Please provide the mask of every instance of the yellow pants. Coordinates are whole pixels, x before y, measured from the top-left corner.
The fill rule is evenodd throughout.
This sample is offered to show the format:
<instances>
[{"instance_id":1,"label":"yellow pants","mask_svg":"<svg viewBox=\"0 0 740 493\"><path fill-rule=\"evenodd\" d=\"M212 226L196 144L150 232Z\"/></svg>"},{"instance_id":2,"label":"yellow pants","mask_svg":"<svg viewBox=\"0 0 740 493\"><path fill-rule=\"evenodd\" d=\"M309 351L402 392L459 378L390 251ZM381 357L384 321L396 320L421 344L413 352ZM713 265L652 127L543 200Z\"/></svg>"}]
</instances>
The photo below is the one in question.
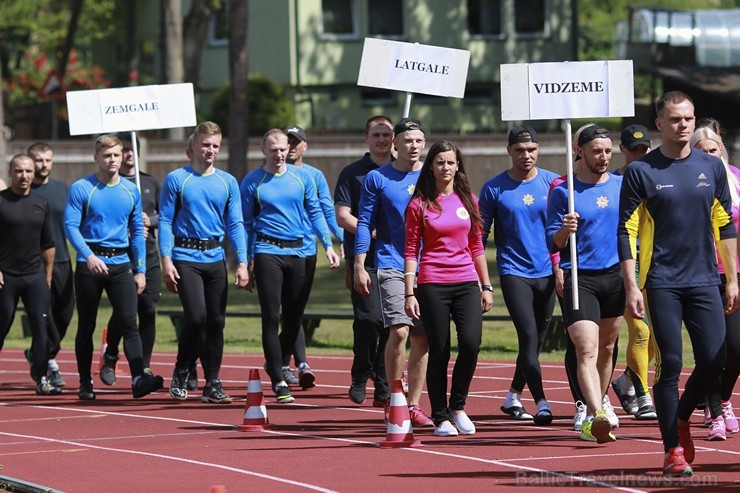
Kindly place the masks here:
<instances>
[{"instance_id":1,"label":"yellow pants","mask_svg":"<svg viewBox=\"0 0 740 493\"><path fill-rule=\"evenodd\" d=\"M628 341L626 358L627 362L627 367L626 374L632 382L638 397L644 395L649 395L648 373L649 365L655 354L654 340L651 334L651 330L645 320L635 318L625 310L624 318L627 324L629 337ZM647 305L644 306L647 314Z\"/></svg>"}]
</instances>

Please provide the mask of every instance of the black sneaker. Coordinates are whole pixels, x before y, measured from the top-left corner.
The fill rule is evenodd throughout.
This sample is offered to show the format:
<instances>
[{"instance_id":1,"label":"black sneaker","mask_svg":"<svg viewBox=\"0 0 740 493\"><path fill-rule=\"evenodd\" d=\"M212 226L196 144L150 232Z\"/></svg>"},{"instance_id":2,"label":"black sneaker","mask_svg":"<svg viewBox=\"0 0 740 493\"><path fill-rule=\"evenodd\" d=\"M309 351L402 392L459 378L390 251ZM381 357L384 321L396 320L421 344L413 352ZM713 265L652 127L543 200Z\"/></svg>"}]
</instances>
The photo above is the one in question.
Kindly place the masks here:
<instances>
[{"instance_id":1,"label":"black sneaker","mask_svg":"<svg viewBox=\"0 0 740 493\"><path fill-rule=\"evenodd\" d=\"M284 381L290 385L299 385L299 379L291 369L291 368L287 366L283 366L281 370L281 376Z\"/></svg>"},{"instance_id":2,"label":"black sneaker","mask_svg":"<svg viewBox=\"0 0 740 493\"><path fill-rule=\"evenodd\" d=\"M390 399L390 395L387 390L381 390L376 389L374 393L373 402L373 407L378 408L384 408L386 403Z\"/></svg>"},{"instance_id":3,"label":"black sneaker","mask_svg":"<svg viewBox=\"0 0 740 493\"><path fill-rule=\"evenodd\" d=\"M294 402L294 397L290 394L290 390L286 383L275 385L274 390L276 397L277 403L285 404Z\"/></svg>"},{"instance_id":4,"label":"black sneaker","mask_svg":"<svg viewBox=\"0 0 740 493\"><path fill-rule=\"evenodd\" d=\"M227 394L223 390L221 382L218 380L213 380L207 383L203 389L202 402L221 404L228 404L233 402L233 399Z\"/></svg>"},{"instance_id":5,"label":"black sneaker","mask_svg":"<svg viewBox=\"0 0 740 493\"><path fill-rule=\"evenodd\" d=\"M103 365L100 371L99 377L102 383L108 386L113 386L116 382L116 370L115 370L118 359L118 356L112 356L105 352L103 358Z\"/></svg>"},{"instance_id":6,"label":"black sneaker","mask_svg":"<svg viewBox=\"0 0 740 493\"><path fill-rule=\"evenodd\" d=\"M303 390L315 387L315 376L308 364L304 362L300 364L298 368L299 372L299 383Z\"/></svg>"},{"instance_id":7,"label":"black sneaker","mask_svg":"<svg viewBox=\"0 0 740 493\"><path fill-rule=\"evenodd\" d=\"M140 398L157 391L163 388L163 378L160 376L155 376L145 372L143 372L135 384L132 385L132 393L134 398Z\"/></svg>"},{"instance_id":8,"label":"black sneaker","mask_svg":"<svg viewBox=\"0 0 740 493\"><path fill-rule=\"evenodd\" d=\"M198 387L198 381L197 368L194 364L188 371L186 387L188 391L197 391Z\"/></svg>"},{"instance_id":9,"label":"black sneaker","mask_svg":"<svg viewBox=\"0 0 740 493\"><path fill-rule=\"evenodd\" d=\"M39 381L36 387L36 394L41 395L58 395L62 392L61 388L52 385L49 380L46 376L42 376Z\"/></svg>"},{"instance_id":10,"label":"black sneaker","mask_svg":"<svg viewBox=\"0 0 740 493\"><path fill-rule=\"evenodd\" d=\"M352 382L348 392L349 398L351 401L357 404L362 404L366 399L366 382Z\"/></svg>"},{"instance_id":11,"label":"black sneaker","mask_svg":"<svg viewBox=\"0 0 740 493\"><path fill-rule=\"evenodd\" d=\"M80 400L95 400L96 396L93 390L93 383L91 378L88 382L84 382L81 381L79 389L78 394Z\"/></svg>"},{"instance_id":12,"label":"black sneaker","mask_svg":"<svg viewBox=\"0 0 740 493\"><path fill-rule=\"evenodd\" d=\"M185 400L188 394L187 385L187 380L189 372L189 369L180 370L175 368L172 378L171 384L169 388L169 393L171 397L177 400Z\"/></svg>"},{"instance_id":13,"label":"black sneaker","mask_svg":"<svg viewBox=\"0 0 740 493\"><path fill-rule=\"evenodd\" d=\"M47 377L52 386L57 387L65 387L66 383L58 370L49 370L47 373Z\"/></svg>"}]
</instances>

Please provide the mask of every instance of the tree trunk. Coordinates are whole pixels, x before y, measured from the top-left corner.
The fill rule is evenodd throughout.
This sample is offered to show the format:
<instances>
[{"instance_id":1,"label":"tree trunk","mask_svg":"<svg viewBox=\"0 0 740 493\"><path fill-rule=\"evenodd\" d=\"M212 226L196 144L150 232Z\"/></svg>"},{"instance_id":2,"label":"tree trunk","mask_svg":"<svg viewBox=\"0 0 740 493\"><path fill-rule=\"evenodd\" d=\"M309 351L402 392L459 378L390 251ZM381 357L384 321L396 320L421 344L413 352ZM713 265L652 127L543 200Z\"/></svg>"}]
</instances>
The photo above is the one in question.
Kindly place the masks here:
<instances>
[{"instance_id":1,"label":"tree trunk","mask_svg":"<svg viewBox=\"0 0 740 493\"><path fill-rule=\"evenodd\" d=\"M183 22L183 32L187 33L183 40L184 81L193 83L196 96L200 87L200 72L201 52L203 47L206 42L208 24L212 16L216 9L220 4L220 0L194 0L188 13Z\"/></svg>"},{"instance_id":2,"label":"tree trunk","mask_svg":"<svg viewBox=\"0 0 740 493\"><path fill-rule=\"evenodd\" d=\"M74 39L79 21L79 17L83 7L84 0L73 0L71 3L71 14L64 46L62 48L59 59L58 71L61 78L63 79L65 74L70 52L74 45Z\"/></svg>"},{"instance_id":3,"label":"tree trunk","mask_svg":"<svg viewBox=\"0 0 740 493\"><path fill-rule=\"evenodd\" d=\"M229 61L230 83L229 106L229 157L228 170L240 181L247 171L248 129L248 0L229 0Z\"/></svg>"},{"instance_id":4,"label":"tree trunk","mask_svg":"<svg viewBox=\"0 0 740 493\"><path fill-rule=\"evenodd\" d=\"M183 59L183 30L181 4L180 0L162 0L162 17L163 27L162 31L164 39L163 46L163 72L165 83L169 84L182 83L184 74ZM170 140L178 140L183 141L185 138L185 133L183 128L172 128L165 132Z\"/></svg>"}]
</instances>

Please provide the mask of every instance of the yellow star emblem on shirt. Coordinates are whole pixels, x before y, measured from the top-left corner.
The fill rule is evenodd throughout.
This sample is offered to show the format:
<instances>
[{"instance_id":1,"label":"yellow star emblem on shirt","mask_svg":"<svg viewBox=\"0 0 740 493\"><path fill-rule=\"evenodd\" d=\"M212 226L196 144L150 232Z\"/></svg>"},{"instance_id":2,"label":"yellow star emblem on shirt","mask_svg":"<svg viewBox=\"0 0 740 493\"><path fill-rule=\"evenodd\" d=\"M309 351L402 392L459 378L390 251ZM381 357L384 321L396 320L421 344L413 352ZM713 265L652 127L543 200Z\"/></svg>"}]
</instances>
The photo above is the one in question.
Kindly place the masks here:
<instances>
[{"instance_id":1,"label":"yellow star emblem on shirt","mask_svg":"<svg viewBox=\"0 0 740 493\"><path fill-rule=\"evenodd\" d=\"M601 196L599 197L598 197L596 202L599 208L604 208L608 207L609 203L609 201L607 197Z\"/></svg>"},{"instance_id":2,"label":"yellow star emblem on shirt","mask_svg":"<svg viewBox=\"0 0 740 493\"><path fill-rule=\"evenodd\" d=\"M532 194L525 194L522 199L524 204L528 206L531 206L534 202L534 198Z\"/></svg>"},{"instance_id":3,"label":"yellow star emblem on shirt","mask_svg":"<svg viewBox=\"0 0 740 493\"><path fill-rule=\"evenodd\" d=\"M410 184L409 186L408 184L407 190L409 195L413 195L415 189L415 185L414 184Z\"/></svg>"}]
</instances>

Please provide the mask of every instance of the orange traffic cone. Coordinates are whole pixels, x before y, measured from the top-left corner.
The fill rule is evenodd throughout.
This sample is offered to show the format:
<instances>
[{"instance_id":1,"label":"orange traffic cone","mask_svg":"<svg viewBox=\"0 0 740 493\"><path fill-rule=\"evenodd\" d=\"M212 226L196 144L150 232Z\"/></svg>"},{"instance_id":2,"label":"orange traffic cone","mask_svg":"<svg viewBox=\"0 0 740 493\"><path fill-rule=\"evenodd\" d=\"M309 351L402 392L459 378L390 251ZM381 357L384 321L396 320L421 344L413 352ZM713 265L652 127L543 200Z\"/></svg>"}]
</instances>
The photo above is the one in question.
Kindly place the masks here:
<instances>
[{"instance_id":1,"label":"orange traffic cone","mask_svg":"<svg viewBox=\"0 0 740 493\"><path fill-rule=\"evenodd\" d=\"M99 359L99 365L98 369L94 372L95 376L99 374L104 364L104 358L107 347L107 327L103 327L102 336L101 349Z\"/></svg>"},{"instance_id":2,"label":"orange traffic cone","mask_svg":"<svg viewBox=\"0 0 740 493\"><path fill-rule=\"evenodd\" d=\"M392 382L389 417L387 425L387 436L385 441L378 444L382 448L402 448L419 446L421 442L415 439L412 426L407 402L404 395L402 381L399 379Z\"/></svg>"},{"instance_id":3,"label":"orange traffic cone","mask_svg":"<svg viewBox=\"0 0 740 493\"><path fill-rule=\"evenodd\" d=\"M243 419L243 424L237 426L238 431L258 431L271 428L268 420L264 397L258 368L250 370L250 376L248 384L248 391L246 401L245 413Z\"/></svg>"}]
</instances>

